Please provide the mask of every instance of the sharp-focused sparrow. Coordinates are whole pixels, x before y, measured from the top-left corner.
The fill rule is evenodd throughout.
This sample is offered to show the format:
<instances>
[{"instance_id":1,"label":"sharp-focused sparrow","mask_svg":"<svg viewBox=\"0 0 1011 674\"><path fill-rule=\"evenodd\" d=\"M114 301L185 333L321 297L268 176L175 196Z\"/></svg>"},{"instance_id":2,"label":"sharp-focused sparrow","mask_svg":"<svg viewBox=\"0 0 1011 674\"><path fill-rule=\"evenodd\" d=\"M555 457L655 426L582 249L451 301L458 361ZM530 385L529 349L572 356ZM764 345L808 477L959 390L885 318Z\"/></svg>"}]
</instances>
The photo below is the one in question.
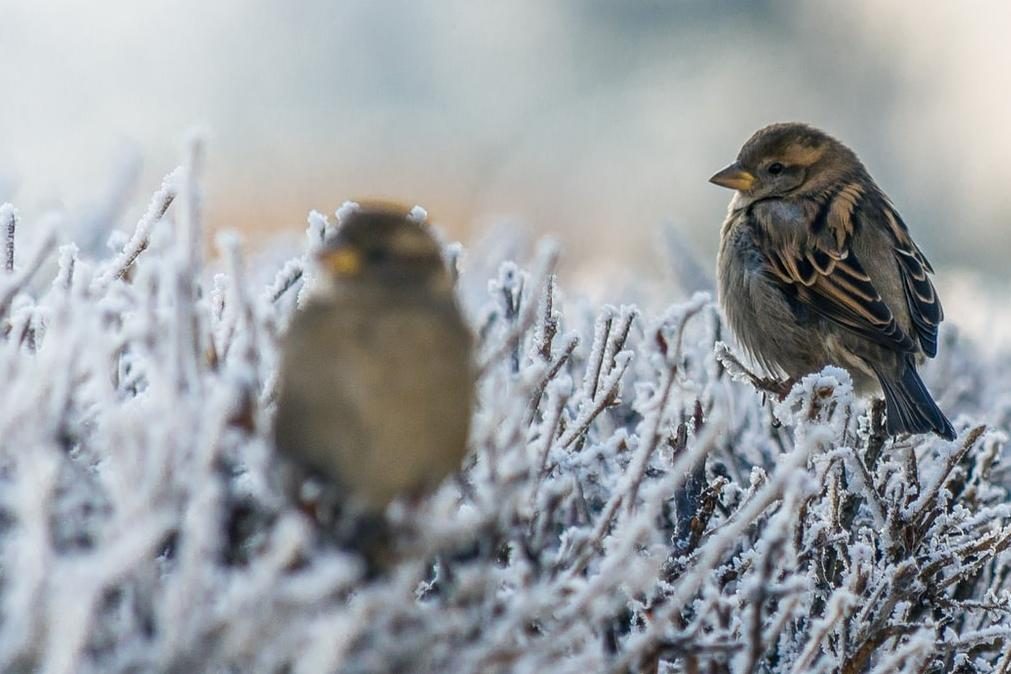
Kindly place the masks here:
<instances>
[{"instance_id":1,"label":"sharp-focused sparrow","mask_svg":"<svg viewBox=\"0 0 1011 674\"><path fill-rule=\"evenodd\" d=\"M710 178L712 183L735 190L722 230L718 262L719 295L724 312L741 345L769 372L797 378L831 364L849 369L859 393L884 392L888 432L932 432L952 440L954 428L935 403L916 371L917 360L936 355L938 326L943 317L941 303L928 275L934 272L890 200L876 184L854 152L824 132L801 123L779 123L758 130L742 147L736 161Z\"/></svg>"}]
</instances>

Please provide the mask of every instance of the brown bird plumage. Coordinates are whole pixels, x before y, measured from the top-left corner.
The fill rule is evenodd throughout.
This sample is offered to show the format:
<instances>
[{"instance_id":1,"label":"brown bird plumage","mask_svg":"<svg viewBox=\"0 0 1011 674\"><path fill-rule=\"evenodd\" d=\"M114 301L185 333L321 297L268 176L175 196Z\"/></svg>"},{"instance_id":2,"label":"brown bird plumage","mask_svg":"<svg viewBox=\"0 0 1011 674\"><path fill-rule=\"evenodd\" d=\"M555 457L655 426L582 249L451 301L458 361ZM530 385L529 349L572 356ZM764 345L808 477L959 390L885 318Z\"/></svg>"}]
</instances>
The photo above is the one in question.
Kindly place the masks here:
<instances>
[{"instance_id":1,"label":"brown bird plumage","mask_svg":"<svg viewBox=\"0 0 1011 674\"><path fill-rule=\"evenodd\" d=\"M376 516L397 496L420 496L458 469L465 452L473 396L472 335L457 306L449 273L442 259L439 246L426 227L411 220L403 210L385 206L366 206L349 216L337 234L318 255L320 282L314 295L295 316L284 339L275 435L277 447L286 458L340 488L343 498Z\"/></svg>"},{"instance_id":2,"label":"brown bird plumage","mask_svg":"<svg viewBox=\"0 0 1011 674\"><path fill-rule=\"evenodd\" d=\"M883 392L887 408L887 425L889 432L933 432L950 439L956 434L916 372L916 360L936 355L938 326L943 318L941 303L928 275L933 270L891 202L873 180L853 151L818 129L800 123L780 123L758 130L743 146L735 162L712 177L710 182L736 190L721 232L718 272L720 302L739 341L768 371L797 378L831 364L848 369L860 393Z\"/></svg>"}]
</instances>

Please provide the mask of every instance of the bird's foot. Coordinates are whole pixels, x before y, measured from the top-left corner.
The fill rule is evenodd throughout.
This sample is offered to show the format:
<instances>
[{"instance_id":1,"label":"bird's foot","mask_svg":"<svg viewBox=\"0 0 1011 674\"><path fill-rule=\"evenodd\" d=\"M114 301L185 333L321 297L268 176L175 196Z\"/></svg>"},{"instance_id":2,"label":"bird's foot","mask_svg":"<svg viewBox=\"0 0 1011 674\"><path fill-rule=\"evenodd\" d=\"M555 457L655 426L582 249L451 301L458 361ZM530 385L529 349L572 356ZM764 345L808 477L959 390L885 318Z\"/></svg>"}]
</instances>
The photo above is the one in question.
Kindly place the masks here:
<instances>
[{"instance_id":1,"label":"bird's foot","mask_svg":"<svg viewBox=\"0 0 1011 674\"><path fill-rule=\"evenodd\" d=\"M747 380L757 391L774 396L778 400L783 400L793 387L797 380L791 377L784 379L769 377L763 377L756 374L749 369L734 355L726 344L719 342L716 348L716 358L733 378Z\"/></svg>"},{"instance_id":2,"label":"bird's foot","mask_svg":"<svg viewBox=\"0 0 1011 674\"><path fill-rule=\"evenodd\" d=\"M777 400L783 400L793 387L797 380L793 378L780 379L768 377L761 377L750 373L749 379L754 387L761 392L775 396Z\"/></svg>"}]
</instances>

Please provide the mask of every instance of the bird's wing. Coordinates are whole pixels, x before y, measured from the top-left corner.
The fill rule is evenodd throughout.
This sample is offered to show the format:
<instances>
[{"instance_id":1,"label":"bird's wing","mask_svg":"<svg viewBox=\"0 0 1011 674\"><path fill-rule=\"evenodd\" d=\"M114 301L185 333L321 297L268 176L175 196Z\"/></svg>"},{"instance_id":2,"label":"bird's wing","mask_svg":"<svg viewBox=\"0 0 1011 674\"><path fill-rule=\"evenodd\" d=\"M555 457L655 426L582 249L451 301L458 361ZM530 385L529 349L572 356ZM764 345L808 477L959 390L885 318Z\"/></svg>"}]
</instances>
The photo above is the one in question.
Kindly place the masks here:
<instances>
[{"instance_id":1,"label":"bird's wing","mask_svg":"<svg viewBox=\"0 0 1011 674\"><path fill-rule=\"evenodd\" d=\"M853 182L826 198L812 220L808 236L785 242L766 240L762 246L771 276L781 284L786 293L827 319L852 332L890 349L901 352L915 352L915 344L899 325L892 311L882 298L851 246L854 229L853 217L855 208L863 195L863 189Z\"/></svg>"},{"instance_id":2,"label":"bird's wing","mask_svg":"<svg viewBox=\"0 0 1011 674\"><path fill-rule=\"evenodd\" d=\"M928 357L936 356L938 327L944 316L939 297L929 277L933 270L932 266L910 236L907 227L892 204L884 195L880 195L879 206L894 242L894 252L897 259L906 299L913 326L923 351Z\"/></svg>"}]
</instances>

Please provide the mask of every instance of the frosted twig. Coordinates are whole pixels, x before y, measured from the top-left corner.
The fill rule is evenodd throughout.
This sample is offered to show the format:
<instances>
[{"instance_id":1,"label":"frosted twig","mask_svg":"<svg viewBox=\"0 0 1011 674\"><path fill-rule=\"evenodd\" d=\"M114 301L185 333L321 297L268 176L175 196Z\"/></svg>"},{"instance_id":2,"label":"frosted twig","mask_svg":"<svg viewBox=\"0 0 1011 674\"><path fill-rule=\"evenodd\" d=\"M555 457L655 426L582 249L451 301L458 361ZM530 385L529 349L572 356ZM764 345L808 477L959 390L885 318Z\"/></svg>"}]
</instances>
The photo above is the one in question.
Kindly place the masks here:
<instances>
[{"instance_id":1,"label":"frosted twig","mask_svg":"<svg viewBox=\"0 0 1011 674\"><path fill-rule=\"evenodd\" d=\"M67 244L59 248L58 267L58 271L53 281L53 287L61 290L65 292L69 292L73 284L75 271L77 262L78 249L75 244Z\"/></svg>"},{"instance_id":2,"label":"frosted twig","mask_svg":"<svg viewBox=\"0 0 1011 674\"><path fill-rule=\"evenodd\" d=\"M479 378L494 364L498 362L507 354L515 349L524 335L533 323L536 317L537 302L527 302L508 333L500 341L498 347L492 350L482 361L478 369ZM534 268L530 275L528 287L541 288L552 274L556 266L559 253L557 245L551 241L543 241L535 260Z\"/></svg>"},{"instance_id":3,"label":"frosted twig","mask_svg":"<svg viewBox=\"0 0 1011 674\"><path fill-rule=\"evenodd\" d=\"M738 512L736 520L723 526L717 536L709 539L700 550L698 558L690 573L680 579L661 608L655 611L649 624L641 633L631 637L627 651L615 661L611 671L616 673L624 671L635 664L652 643L663 638L674 614L681 611L688 599L696 593L727 548L736 543L741 535L768 506L778 499L788 484L795 480L795 471L806 463L810 449L808 444L796 449L780 463L774 476L745 508ZM693 458L690 452L682 455L683 459Z\"/></svg>"},{"instance_id":4,"label":"frosted twig","mask_svg":"<svg viewBox=\"0 0 1011 674\"><path fill-rule=\"evenodd\" d=\"M857 493L864 495L868 507L878 531L886 533L888 529L885 507L882 503L875 487L874 481L859 455L847 448L844 455L847 465L850 469L852 475L857 478L855 486Z\"/></svg>"},{"instance_id":5,"label":"frosted twig","mask_svg":"<svg viewBox=\"0 0 1011 674\"><path fill-rule=\"evenodd\" d=\"M579 342L579 336L574 334L567 337L565 345L560 351L558 355L548 368L546 372L537 385L531 400L529 412L529 420L532 420L533 416L540 405L541 399L548 384L556 378L566 364L570 360L573 353Z\"/></svg>"},{"instance_id":6,"label":"frosted twig","mask_svg":"<svg viewBox=\"0 0 1011 674\"><path fill-rule=\"evenodd\" d=\"M714 347L716 360L734 380L747 382L760 392L770 393L780 399L784 398L790 391L794 382L790 380L780 380L756 375L743 365L733 353L728 345L723 342L717 342Z\"/></svg>"},{"instance_id":7,"label":"frosted twig","mask_svg":"<svg viewBox=\"0 0 1011 674\"><path fill-rule=\"evenodd\" d=\"M848 590L841 588L835 591L827 604L825 617L815 623L806 645L800 656L793 664L792 674L802 674L809 671L815 659L822 649L822 643L830 632L845 616L855 599Z\"/></svg>"},{"instance_id":8,"label":"frosted twig","mask_svg":"<svg viewBox=\"0 0 1011 674\"><path fill-rule=\"evenodd\" d=\"M909 506L905 519L918 527L922 524L929 509L933 507L935 499L954 468L962 458L976 443L985 431L987 426L981 425L971 430L962 442L958 449L949 455L941 472L931 486L923 492L919 498Z\"/></svg>"},{"instance_id":9,"label":"frosted twig","mask_svg":"<svg viewBox=\"0 0 1011 674\"><path fill-rule=\"evenodd\" d=\"M186 141L186 154L181 176L181 184L179 194L182 198L182 205L180 221L180 238L186 259L195 268L200 268L202 263L203 227L201 209L201 198L199 184L202 169L205 140L198 130L191 130Z\"/></svg>"},{"instance_id":10,"label":"frosted twig","mask_svg":"<svg viewBox=\"0 0 1011 674\"><path fill-rule=\"evenodd\" d=\"M5 315L16 295L28 285L52 251L56 244L55 232L48 228L45 234L30 257L29 262L16 273L9 277L0 289L0 318Z\"/></svg>"},{"instance_id":11,"label":"frosted twig","mask_svg":"<svg viewBox=\"0 0 1011 674\"><path fill-rule=\"evenodd\" d=\"M6 273L11 274L14 270L15 236L17 225L17 212L13 205L9 203L0 204L0 226L4 226L5 236L5 240L3 268Z\"/></svg>"},{"instance_id":12,"label":"frosted twig","mask_svg":"<svg viewBox=\"0 0 1011 674\"><path fill-rule=\"evenodd\" d=\"M302 280L304 273L303 263L297 259L292 259L287 262L277 274L271 286L267 289L267 293L270 303L275 303L300 281Z\"/></svg>"},{"instance_id":13,"label":"frosted twig","mask_svg":"<svg viewBox=\"0 0 1011 674\"><path fill-rule=\"evenodd\" d=\"M133 234L110 259L96 263L64 244L51 286L30 281L56 243L19 250L17 266L0 242L0 374L5 398L0 410L0 670L125 674L140 671L445 672L503 674L510 672L819 672L920 674L932 666L1010 673L1011 474L1001 468L1008 436L972 422L979 415L1000 429L1011 419L1011 364L945 336L940 370L926 371L947 414L967 429L955 444L921 434L885 441L880 405L855 439L849 375L836 368L806 377L775 412L790 422L772 431L760 397L722 376L740 364L719 342L718 313L704 293L664 310L671 291L642 282L625 293L604 289L614 309L559 287L553 253L537 256L533 273L500 258L501 244L490 245L492 263L471 250L474 269L502 268L498 284L489 287L480 361L485 363L472 424L471 451L455 478L397 501L387 509L399 558L383 576L363 581L358 557L333 549L330 535L287 498L276 466L271 418L278 377L278 326L308 273L308 256L329 234L325 217L310 215L306 253L261 275L247 274L238 240L226 235L206 274L196 243L195 200L183 197L179 232L158 230L177 187L197 197L201 177L191 156L185 188L171 175ZM410 434L394 404L373 418L376 430ZM485 280L468 271L458 289L474 300ZM372 460L364 447L355 460Z\"/></svg>"},{"instance_id":14,"label":"frosted twig","mask_svg":"<svg viewBox=\"0 0 1011 674\"><path fill-rule=\"evenodd\" d=\"M106 263L92 281L92 292L102 293L106 286L113 281L124 278L140 255L147 249L152 227L162 219L179 192L179 184L183 169L179 168L165 176L161 186L152 197L147 209L138 222L132 235L119 254Z\"/></svg>"},{"instance_id":15,"label":"frosted twig","mask_svg":"<svg viewBox=\"0 0 1011 674\"><path fill-rule=\"evenodd\" d=\"M544 361L551 361L553 341L558 331L558 315L554 308L554 298L556 279L556 275L552 274L548 277L543 296L543 308L542 318L536 338L536 349Z\"/></svg>"},{"instance_id":16,"label":"frosted twig","mask_svg":"<svg viewBox=\"0 0 1011 674\"><path fill-rule=\"evenodd\" d=\"M918 626L897 624L887 626L875 632L872 636L862 643L843 665L840 670L841 674L857 674L863 671L875 650L890 639L910 634L916 632ZM885 661L891 663L896 661L894 657ZM907 656L901 652L900 662ZM885 669L881 672L896 670Z\"/></svg>"},{"instance_id":17,"label":"frosted twig","mask_svg":"<svg viewBox=\"0 0 1011 674\"><path fill-rule=\"evenodd\" d=\"M651 412L646 433L643 440L650 448L648 455L652 455L659 443L661 435L660 430L665 420L666 409L682 358L683 337L685 328L691 318L698 314L709 298L703 294L696 294L689 303L677 309L673 329L674 339L672 344L662 335L663 329L658 330L657 334L666 358L667 366L662 372L661 391ZM649 456L644 456L642 462L635 464L631 471L633 478L629 486L626 508L631 511L635 508L639 486L644 476Z\"/></svg>"}]
</instances>

